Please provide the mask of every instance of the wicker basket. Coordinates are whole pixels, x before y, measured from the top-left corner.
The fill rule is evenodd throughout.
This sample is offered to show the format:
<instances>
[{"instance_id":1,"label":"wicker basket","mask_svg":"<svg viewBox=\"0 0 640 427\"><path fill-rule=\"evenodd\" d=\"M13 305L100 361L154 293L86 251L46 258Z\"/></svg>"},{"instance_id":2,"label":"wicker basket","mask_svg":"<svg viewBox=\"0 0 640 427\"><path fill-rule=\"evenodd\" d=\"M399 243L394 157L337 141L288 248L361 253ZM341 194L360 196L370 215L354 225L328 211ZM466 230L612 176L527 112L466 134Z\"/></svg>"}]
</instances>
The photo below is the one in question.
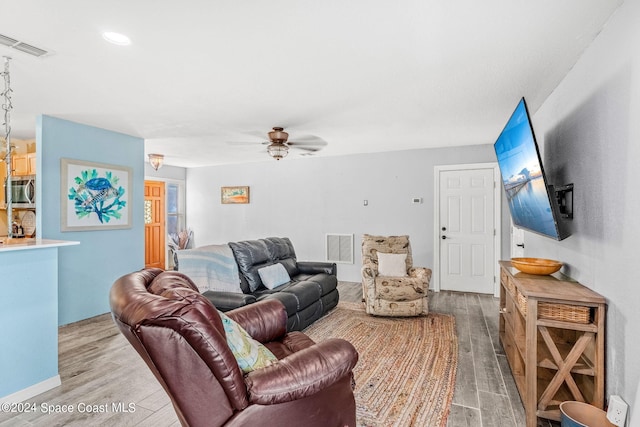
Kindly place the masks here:
<instances>
[{"instance_id":1,"label":"wicker basket","mask_svg":"<svg viewBox=\"0 0 640 427\"><path fill-rule=\"evenodd\" d=\"M589 307L583 306L571 305L555 303L539 302L538 305L538 317L543 319L563 321L575 323L586 324L590 323L591 319L591 311ZM522 313L526 316L526 307L527 299L519 290L517 293L517 303Z\"/></svg>"},{"instance_id":2,"label":"wicker basket","mask_svg":"<svg viewBox=\"0 0 640 427\"><path fill-rule=\"evenodd\" d=\"M508 290L511 295L516 295L516 287L514 282L512 278L511 277L507 277L506 279L506 283L505 283Z\"/></svg>"}]
</instances>

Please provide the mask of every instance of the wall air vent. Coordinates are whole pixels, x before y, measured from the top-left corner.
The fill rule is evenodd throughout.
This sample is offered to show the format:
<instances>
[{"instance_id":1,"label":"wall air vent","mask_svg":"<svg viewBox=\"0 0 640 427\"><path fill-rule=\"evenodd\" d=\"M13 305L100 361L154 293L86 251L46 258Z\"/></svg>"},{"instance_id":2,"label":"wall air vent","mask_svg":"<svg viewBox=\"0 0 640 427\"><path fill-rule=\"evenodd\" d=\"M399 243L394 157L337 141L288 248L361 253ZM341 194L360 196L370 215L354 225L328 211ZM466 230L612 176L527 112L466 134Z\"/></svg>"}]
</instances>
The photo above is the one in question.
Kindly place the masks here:
<instances>
[{"instance_id":1,"label":"wall air vent","mask_svg":"<svg viewBox=\"0 0 640 427\"><path fill-rule=\"evenodd\" d=\"M49 53L48 51L20 41L2 34L0 34L0 44L7 46L31 55L33 56L40 57L45 55Z\"/></svg>"},{"instance_id":2,"label":"wall air vent","mask_svg":"<svg viewBox=\"0 0 640 427\"><path fill-rule=\"evenodd\" d=\"M20 42L19 41L4 35L0 34L0 44L11 47L16 44Z\"/></svg>"},{"instance_id":3,"label":"wall air vent","mask_svg":"<svg viewBox=\"0 0 640 427\"><path fill-rule=\"evenodd\" d=\"M353 264L354 262L353 234L326 234L326 257L327 261L332 262L349 264Z\"/></svg>"}]
</instances>

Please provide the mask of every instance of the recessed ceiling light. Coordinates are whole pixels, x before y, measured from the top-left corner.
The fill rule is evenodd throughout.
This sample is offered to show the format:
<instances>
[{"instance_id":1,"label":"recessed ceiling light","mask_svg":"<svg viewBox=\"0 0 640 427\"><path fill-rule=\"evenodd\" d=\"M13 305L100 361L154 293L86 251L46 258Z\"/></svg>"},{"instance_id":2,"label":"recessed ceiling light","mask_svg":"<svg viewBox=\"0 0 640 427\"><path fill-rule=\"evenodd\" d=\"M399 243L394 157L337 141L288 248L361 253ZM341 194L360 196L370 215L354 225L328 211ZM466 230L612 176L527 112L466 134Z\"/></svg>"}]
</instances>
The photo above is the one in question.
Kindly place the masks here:
<instances>
[{"instance_id":1,"label":"recessed ceiling light","mask_svg":"<svg viewBox=\"0 0 640 427\"><path fill-rule=\"evenodd\" d=\"M113 44L124 46L129 45L131 44L131 40L125 35L119 33L113 32L104 32L102 35L105 40Z\"/></svg>"}]
</instances>

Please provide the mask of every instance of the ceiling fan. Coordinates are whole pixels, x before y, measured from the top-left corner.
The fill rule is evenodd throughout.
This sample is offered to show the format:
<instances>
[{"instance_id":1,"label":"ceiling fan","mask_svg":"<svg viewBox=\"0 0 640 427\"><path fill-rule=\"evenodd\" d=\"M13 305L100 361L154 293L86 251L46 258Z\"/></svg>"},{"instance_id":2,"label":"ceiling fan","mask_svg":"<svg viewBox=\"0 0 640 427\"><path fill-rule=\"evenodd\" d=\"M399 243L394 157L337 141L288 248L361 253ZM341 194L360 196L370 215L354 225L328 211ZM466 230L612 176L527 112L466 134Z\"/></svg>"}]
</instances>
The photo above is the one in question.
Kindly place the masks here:
<instances>
[{"instance_id":1,"label":"ceiling fan","mask_svg":"<svg viewBox=\"0 0 640 427\"><path fill-rule=\"evenodd\" d=\"M271 157L277 160L280 160L288 154L290 148L294 148L306 151L308 153L312 153L321 150L327 143L321 138L314 136L299 137L296 141L288 141L289 134L285 132L283 127L273 127L271 131L268 134L269 141L263 144L268 144L267 151Z\"/></svg>"},{"instance_id":2,"label":"ceiling fan","mask_svg":"<svg viewBox=\"0 0 640 427\"><path fill-rule=\"evenodd\" d=\"M267 145L267 151L272 158L279 160L287 156L290 149L294 149L303 151L307 154L311 154L322 149L328 143L321 138L312 135L297 137L295 141L288 141L289 133L285 131L283 127L273 127L272 130L267 133L269 140L262 143L263 145Z\"/></svg>"}]
</instances>

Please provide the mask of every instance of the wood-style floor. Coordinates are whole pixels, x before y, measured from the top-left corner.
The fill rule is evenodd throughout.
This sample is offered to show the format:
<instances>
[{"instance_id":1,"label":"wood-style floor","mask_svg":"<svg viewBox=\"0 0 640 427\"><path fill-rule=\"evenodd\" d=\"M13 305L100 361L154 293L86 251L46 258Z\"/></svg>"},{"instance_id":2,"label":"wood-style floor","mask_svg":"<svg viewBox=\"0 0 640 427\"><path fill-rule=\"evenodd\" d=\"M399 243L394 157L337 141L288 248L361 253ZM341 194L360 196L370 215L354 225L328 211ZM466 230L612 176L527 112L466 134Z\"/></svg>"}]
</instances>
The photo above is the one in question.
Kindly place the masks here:
<instances>
[{"instance_id":1,"label":"wood-style floor","mask_svg":"<svg viewBox=\"0 0 640 427\"><path fill-rule=\"evenodd\" d=\"M32 410L18 414L0 411L0 427L15 426L147 426L151 427L180 426L169 399L142 360L116 328L110 316L106 314L61 327L59 331L59 371L63 385L29 400L24 408ZM498 338L498 301L493 296L464 293L440 292L430 294L430 311L455 314L459 343L459 358L455 393L447 427L464 427L524 426L524 411ZM341 300L356 302L361 300L361 284L342 281L339 285ZM539 420L539 426L550 426L546 421ZM62 412L70 408L74 412Z\"/></svg>"}]
</instances>

